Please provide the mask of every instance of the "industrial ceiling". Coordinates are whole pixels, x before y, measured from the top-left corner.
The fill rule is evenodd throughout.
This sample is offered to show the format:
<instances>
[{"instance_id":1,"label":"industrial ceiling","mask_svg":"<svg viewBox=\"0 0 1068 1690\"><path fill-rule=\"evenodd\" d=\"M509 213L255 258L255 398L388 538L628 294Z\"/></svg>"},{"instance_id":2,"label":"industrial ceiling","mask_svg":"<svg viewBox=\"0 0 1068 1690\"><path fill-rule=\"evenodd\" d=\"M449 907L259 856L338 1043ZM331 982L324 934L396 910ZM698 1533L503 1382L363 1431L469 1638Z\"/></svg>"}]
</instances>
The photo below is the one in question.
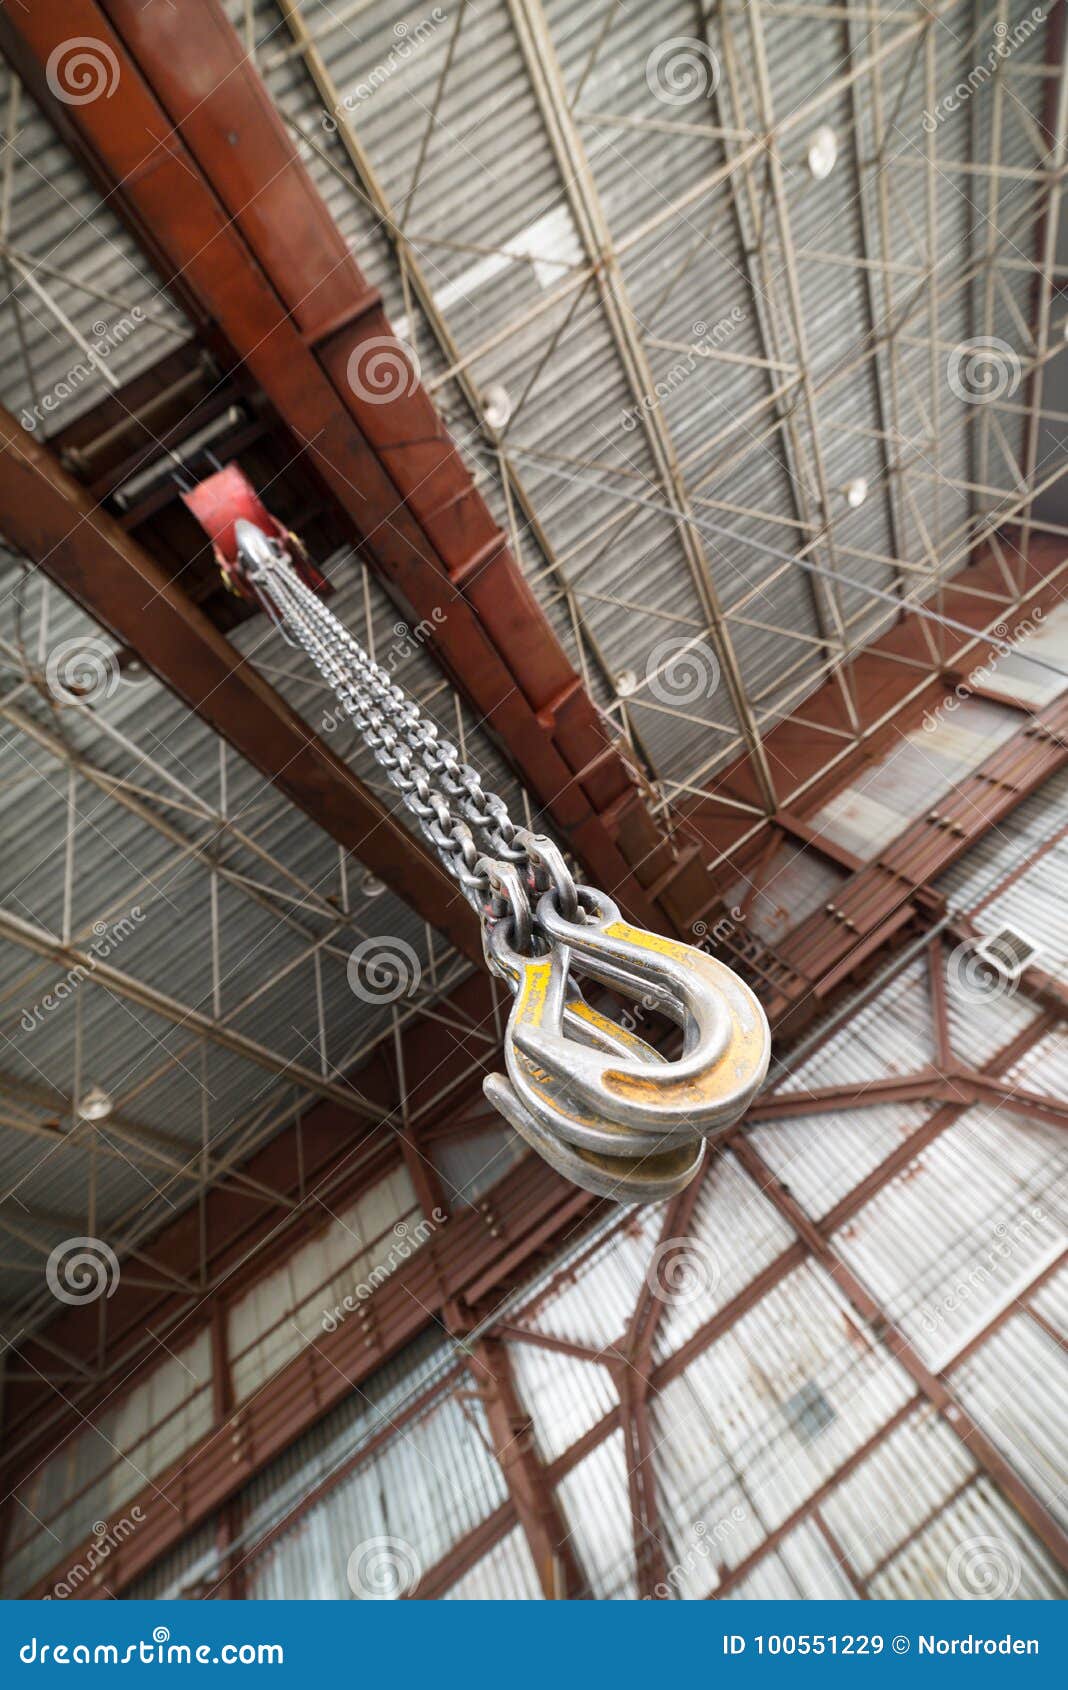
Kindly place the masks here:
<instances>
[{"instance_id":1,"label":"industrial ceiling","mask_svg":"<svg viewBox=\"0 0 1068 1690\"><path fill-rule=\"evenodd\" d=\"M1066 338L1061 204L1068 111L1063 6L1038 19L1006 3L621 5L611 0L468 0L403 16L393 1L212 0L192 31L182 8L83 0L0 9L0 256L3 260L0 517L0 1242L9 1403L29 1455L49 1391L93 1404L154 1356L158 1337L385 1177L408 1180L399 1201L496 1240L496 1186L521 1215L520 1146L481 1099L508 1006L482 972L477 931L328 691L268 621L228 594L179 493L232 458L329 579L329 605L522 819L548 832L648 926L717 940L762 996L782 1043L772 1079L787 1092L789 1048L822 1027L840 1066L798 1082L816 1096L851 1079L825 1017L897 948L965 941L948 876L1000 847L997 884L1055 834L1063 739ZM490 1291L515 1299L547 1251L620 1224L537 1174L509 1258L463 1282L481 1316ZM105 1238L131 1297L59 1313L46 1267L58 1245ZM1052 940L1028 1034L1059 1039L1065 998ZM922 725L984 659L961 714ZM976 1071L1019 1032L1004 1027L970 1052ZM775 1132L759 1123L747 1140L776 1175ZM760 1104L786 1138L811 1127Z\"/></svg>"}]
</instances>

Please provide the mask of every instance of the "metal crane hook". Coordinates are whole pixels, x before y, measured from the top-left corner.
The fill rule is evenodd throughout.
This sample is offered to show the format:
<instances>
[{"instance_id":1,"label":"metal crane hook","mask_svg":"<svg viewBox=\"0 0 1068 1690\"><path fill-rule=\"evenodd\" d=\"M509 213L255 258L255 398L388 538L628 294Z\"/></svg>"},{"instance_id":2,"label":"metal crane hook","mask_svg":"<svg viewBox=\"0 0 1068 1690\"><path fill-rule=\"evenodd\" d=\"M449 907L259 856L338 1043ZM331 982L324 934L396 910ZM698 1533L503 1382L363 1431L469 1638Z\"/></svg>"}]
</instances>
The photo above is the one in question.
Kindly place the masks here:
<instances>
[{"instance_id":1,"label":"metal crane hook","mask_svg":"<svg viewBox=\"0 0 1068 1690\"><path fill-rule=\"evenodd\" d=\"M506 1075L488 1075L483 1086L486 1097L526 1142L568 1180L595 1194L624 1203L664 1201L685 1188L700 1169L704 1153L703 1141L633 1131L602 1116L568 1092L567 1087L524 1054L511 1035L513 1024L531 998L539 996L547 968L552 982L563 981L567 992L562 1019L571 1039L610 1055L655 1064L665 1061L651 1046L586 1003L567 975L568 952L560 950L547 957L522 957L509 946L502 923L490 940L495 969L515 988L516 996L505 1042Z\"/></svg>"},{"instance_id":2,"label":"metal crane hook","mask_svg":"<svg viewBox=\"0 0 1068 1690\"><path fill-rule=\"evenodd\" d=\"M692 1137L725 1131L747 1108L766 1073L770 1055L770 1030L757 998L732 970L700 950L632 926L623 920L616 905L602 893L579 887L582 921L567 920L556 907L552 891L541 894L535 923L555 952L567 949L567 971L577 977L588 976L615 986L632 996L650 995L662 1011L681 1025L684 1036L683 1055L669 1063L612 1054L575 1041L565 1030L562 967L527 971L528 984L518 995L508 1032L519 1050L605 1119L629 1128Z\"/></svg>"},{"instance_id":3,"label":"metal crane hook","mask_svg":"<svg viewBox=\"0 0 1068 1690\"><path fill-rule=\"evenodd\" d=\"M724 1132L743 1113L765 1075L771 1049L767 1021L754 995L729 969L702 951L626 924L610 897L576 884L560 849L550 840L514 824L500 795L484 791L480 776L322 603L295 563L279 524L271 534L248 518L244 502L230 499L235 557L227 579L242 586L314 662L448 869L480 914L488 963L515 992L504 1051L508 1078L489 1081L487 1094L528 1141L578 1184L621 1199L663 1198L686 1185L701 1163L702 1138ZM583 978L598 980L661 1009L682 1028L682 1054L670 1061L585 1002L578 984Z\"/></svg>"},{"instance_id":4,"label":"metal crane hook","mask_svg":"<svg viewBox=\"0 0 1068 1690\"><path fill-rule=\"evenodd\" d=\"M765 1075L771 1038L758 1000L730 970L698 950L630 926L605 896L572 885L571 918L561 912L555 887L547 886L532 917L523 878L514 865L481 859L476 869L488 877L495 903L486 915L486 962L515 994L504 1045L507 1075L487 1079L485 1094L516 1130L559 1171L588 1190L623 1201L660 1201L685 1187L701 1165L704 1137L725 1132L745 1109ZM654 1004L683 1027L683 1053L671 1063L643 1040L586 1003L577 982L582 975L611 984L633 998Z\"/></svg>"}]
</instances>

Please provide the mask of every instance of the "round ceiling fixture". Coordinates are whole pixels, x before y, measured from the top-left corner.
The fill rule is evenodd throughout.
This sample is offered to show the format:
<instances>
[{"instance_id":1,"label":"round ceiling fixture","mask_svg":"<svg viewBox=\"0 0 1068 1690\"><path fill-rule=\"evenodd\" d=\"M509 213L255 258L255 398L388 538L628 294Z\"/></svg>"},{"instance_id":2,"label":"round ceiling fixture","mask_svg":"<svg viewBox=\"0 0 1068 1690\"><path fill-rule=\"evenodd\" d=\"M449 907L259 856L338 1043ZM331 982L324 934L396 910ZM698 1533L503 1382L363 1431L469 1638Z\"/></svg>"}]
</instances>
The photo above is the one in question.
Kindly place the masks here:
<instances>
[{"instance_id":1,"label":"round ceiling fixture","mask_svg":"<svg viewBox=\"0 0 1068 1690\"><path fill-rule=\"evenodd\" d=\"M638 689L639 684L637 675L632 669L622 671L616 678L615 687L618 698L626 698L632 696Z\"/></svg>"},{"instance_id":2,"label":"round ceiling fixture","mask_svg":"<svg viewBox=\"0 0 1068 1690\"><path fill-rule=\"evenodd\" d=\"M508 425L512 412L512 405L510 396L503 384L495 383L486 388L483 395L483 413L485 421L495 432L499 432Z\"/></svg>"},{"instance_id":3,"label":"round ceiling fixture","mask_svg":"<svg viewBox=\"0 0 1068 1690\"><path fill-rule=\"evenodd\" d=\"M385 883L378 877L369 871L361 878L360 889L363 896L368 899L374 899L382 895L386 889Z\"/></svg>"},{"instance_id":4,"label":"round ceiling fixture","mask_svg":"<svg viewBox=\"0 0 1068 1690\"><path fill-rule=\"evenodd\" d=\"M98 1085L94 1085L84 1095L77 1106L76 1112L79 1118L92 1122L104 1121L111 1116L113 1109L113 1102L110 1094Z\"/></svg>"},{"instance_id":5,"label":"round ceiling fixture","mask_svg":"<svg viewBox=\"0 0 1068 1690\"><path fill-rule=\"evenodd\" d=\"M869 488L866 478L862 477L855 477L845 484L842 490L846 503L850 509L857 509L865 502L868 496Z\"/></svg>"},{"instance_id":6,"label":"round ceiling fixture","mask_svg":"<svg viewBox=\"0 0 1068 1690\"><path fill-rule=\"evenodd\" d=\"M838 156L838 141L836 133L830 125L822 125L814 131L808 143L807 158L808 167L812 176L817 180L825 180L834 169Z\"/></svg>"}]
</instances>

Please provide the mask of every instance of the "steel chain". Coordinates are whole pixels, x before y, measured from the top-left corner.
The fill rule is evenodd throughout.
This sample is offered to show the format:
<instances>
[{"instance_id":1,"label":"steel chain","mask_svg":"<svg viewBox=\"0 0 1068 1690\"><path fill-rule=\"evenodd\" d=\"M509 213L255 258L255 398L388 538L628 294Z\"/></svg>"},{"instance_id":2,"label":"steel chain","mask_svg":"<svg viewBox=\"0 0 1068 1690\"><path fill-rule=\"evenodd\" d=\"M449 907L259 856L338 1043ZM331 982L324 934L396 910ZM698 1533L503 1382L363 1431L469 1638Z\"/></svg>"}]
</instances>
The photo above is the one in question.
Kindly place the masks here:
<instances>
[{"instance_id":1,"label":"steel chain","mask_svg":"<svg viewBox=\"0 0 1068 1690\"><path fill-rule=\"evenodd\" d=\"M504 1043L506 1073L487 1077L484 1093L521 1137L565 1176L593 1193L623 1201L664 1201L685 1187L702 1166L703 1137L720 1137L734 1124L764 1077L770 1048L766 1019L753 994L731 971L699 951L629 926L607 894L576 883L560 850L550 841L514 824L500 796L485 791L477 773L295 572L282 546L242 518L235 529L247 581L288 640L306 652L450 873L455 876L482 919L487 964L514 994ZM619 1025L582 997L584 978L663 1011L682 1028L682 1054L670 1063L636 1033Z\"/></svg>"},{"instance_id":2,"label":"steel chain","mask_svg":"<svg viewBox=\"0 0 1068 1690\"><path fill-rule=\"evenodd\" d=\"M555 863L550 877L517 837L518 831L501 796L485 790L478 772L462 760L459 751L422 712L293 570L277 542L255 530L255 538L242 534L242 553L249 582L267 602L283 632L298 644L322 675L442 861L473 904L484 913L488 898L504 893L485 861L518 865L534 891L551 883L569 907L575 908L575 890L567 870Z\"/></svg>"}]
</instances>

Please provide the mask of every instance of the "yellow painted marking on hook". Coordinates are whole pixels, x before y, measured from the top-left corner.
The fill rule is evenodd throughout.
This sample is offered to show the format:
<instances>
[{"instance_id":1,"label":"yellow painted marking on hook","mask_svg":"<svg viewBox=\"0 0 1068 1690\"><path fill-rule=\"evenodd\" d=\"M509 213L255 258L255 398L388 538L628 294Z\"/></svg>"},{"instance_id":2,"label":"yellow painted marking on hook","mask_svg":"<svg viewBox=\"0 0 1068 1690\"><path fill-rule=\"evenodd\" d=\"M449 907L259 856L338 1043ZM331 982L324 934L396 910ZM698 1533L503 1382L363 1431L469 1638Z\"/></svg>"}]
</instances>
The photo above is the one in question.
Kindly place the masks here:
<instances>
[{"instance_id":1,"label":"yellow painted marking on hook","mask_svg":"<svg viewBox=\"0 0 1068 1690\"><path fill-rule=\"evenodd\" d=\"M516 1016L539 1028L544 1014L552 966L551 956L543 961L527 962L523 970L522 984L516 1011Z\"/></svg>"},{"instance_id":2,"label":"yellow painted marking on hook","mask_svg":"<svg viewBox=\"0 0 1068 1690\"><path fill-rule=\"evenodd\" d=\"M688 953L696 949L666 937L630 925L622 921L607 924L602 930L606 937L619 940L657 954L668 956L681 961L688 960Z\"/></svg>"},{"instance_id":3,"label":"yellow painted marking on hook","mask_svg":"<svg viewBox=\"0 0 1068 1690\"><path fill-rule=\"evenodd\" d=\"M731 1025L731 1038L719 1059L702 1074L683 1081L671 1079L669 1064L663 1077L637 1076L622 1070L606 1070L604 1084L618 1096L695 1107L730 1096L759 1065L767 1045L759 1017L746 1013L751 993L738 981L743 990L726 1003ZM701 949L633 926L621 920L607 924L602 930L606 937L700 970L706 975L729 976L731 972Z\"/></svg>"}]
</instances>

